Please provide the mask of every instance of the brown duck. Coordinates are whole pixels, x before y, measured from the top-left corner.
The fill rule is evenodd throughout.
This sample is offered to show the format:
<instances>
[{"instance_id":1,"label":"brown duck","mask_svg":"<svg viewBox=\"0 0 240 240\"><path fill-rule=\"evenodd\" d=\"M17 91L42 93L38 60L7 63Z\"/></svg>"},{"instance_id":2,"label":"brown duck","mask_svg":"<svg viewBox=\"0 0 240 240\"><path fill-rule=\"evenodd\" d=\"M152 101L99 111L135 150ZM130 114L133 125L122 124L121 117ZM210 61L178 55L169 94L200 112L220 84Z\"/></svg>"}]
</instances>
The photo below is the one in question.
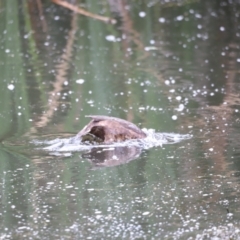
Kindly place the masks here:
<instances>
[{"instance_id":1,"label":"brown duck","mask_svg":"<svg viewBox=\"0 0 240 240\"><path fill-rule=\"evenodd\" d=\"M90 116L86 116L86 117L90 117L92 119L77 135L77 137L81 138L81 141L97 142L102 143L107 143L120 142L131 139L138 139L145 138L146 134L134 124L125 120L114 117L105 116L91 115Z\"/></svg>"}]
</instances>

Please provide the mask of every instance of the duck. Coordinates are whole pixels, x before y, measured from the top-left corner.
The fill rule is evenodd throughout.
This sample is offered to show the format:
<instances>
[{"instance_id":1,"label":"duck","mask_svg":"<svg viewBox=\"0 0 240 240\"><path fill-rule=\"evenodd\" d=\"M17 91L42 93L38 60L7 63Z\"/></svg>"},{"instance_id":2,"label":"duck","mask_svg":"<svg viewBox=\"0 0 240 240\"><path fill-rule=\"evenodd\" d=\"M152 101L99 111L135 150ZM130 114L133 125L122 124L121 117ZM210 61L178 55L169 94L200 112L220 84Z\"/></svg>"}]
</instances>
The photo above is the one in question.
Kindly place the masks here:
<instances>
[{"instance_id":1,"label":"duck","mask_svg":"<svg viewBox=\"0 0 240 240\"><path fill-rule=\"evenodd\" d=\"M110 143L121 142L132 139L141 139L146 137L146 133L145 133L139 128L134 124L130 122L116 117L96 115L89 115L85 117L87 117L91 118L91 121L75 136L83 142L98 143L103 143L108 144Z\"/></svg>"}]
</instances>

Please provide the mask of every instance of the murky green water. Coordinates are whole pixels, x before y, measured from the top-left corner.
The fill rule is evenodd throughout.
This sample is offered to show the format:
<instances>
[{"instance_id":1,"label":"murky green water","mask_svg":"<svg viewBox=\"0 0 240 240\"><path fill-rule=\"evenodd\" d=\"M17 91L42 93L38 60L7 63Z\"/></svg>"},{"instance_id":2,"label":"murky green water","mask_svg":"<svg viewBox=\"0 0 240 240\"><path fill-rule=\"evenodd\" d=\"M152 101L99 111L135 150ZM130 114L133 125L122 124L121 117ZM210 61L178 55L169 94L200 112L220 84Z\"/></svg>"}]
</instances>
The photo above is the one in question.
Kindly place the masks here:
<instances>
[{"instance_id":1,"label":"murky green water","mask_svg":"<svg viewBox=\"0 0 240 240\"><path fill-rule=\"evenodd\" d=\"M0 1L0 140L0 239L240 239L240 126L239 82L240 52L240 5L239 1L183 1L107 1L84 0L80 5L92 13L112 17L118 22L114 25L73 13L69 10L48 1ZM84 115L97 114L119 117L133 122L142 128L177 134L191 134L192 138L174 143L150 148L124 147L61 152L45 151L40 143L54 139L74 136L88 121Z\"/></svg>"}]
</instances>

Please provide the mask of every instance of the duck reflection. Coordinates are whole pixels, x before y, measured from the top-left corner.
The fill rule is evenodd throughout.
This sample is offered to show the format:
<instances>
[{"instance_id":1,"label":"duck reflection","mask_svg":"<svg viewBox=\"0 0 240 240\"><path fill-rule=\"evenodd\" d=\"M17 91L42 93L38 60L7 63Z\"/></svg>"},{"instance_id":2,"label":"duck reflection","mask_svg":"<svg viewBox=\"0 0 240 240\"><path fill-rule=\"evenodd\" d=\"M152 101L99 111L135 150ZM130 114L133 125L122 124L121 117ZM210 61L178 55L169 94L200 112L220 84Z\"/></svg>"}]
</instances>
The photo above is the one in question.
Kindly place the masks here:
<instances>
[{"instance_id":1,"label":"duck reflection","mask_svg":"<svg viewBox=\"0 0 240 240\"><path fill-rule=\"evenodd\" d=\"M98 148L94 148L89 151L89 152L82 154L82 157L85 158L91 162L93 166L97 168L102 167L112 167L127 163L137 158L138 158L141 153L141 148L134 146L126 146L122 147L118 147L104 148L102 149Z\"/></svg>"}]
</instances>

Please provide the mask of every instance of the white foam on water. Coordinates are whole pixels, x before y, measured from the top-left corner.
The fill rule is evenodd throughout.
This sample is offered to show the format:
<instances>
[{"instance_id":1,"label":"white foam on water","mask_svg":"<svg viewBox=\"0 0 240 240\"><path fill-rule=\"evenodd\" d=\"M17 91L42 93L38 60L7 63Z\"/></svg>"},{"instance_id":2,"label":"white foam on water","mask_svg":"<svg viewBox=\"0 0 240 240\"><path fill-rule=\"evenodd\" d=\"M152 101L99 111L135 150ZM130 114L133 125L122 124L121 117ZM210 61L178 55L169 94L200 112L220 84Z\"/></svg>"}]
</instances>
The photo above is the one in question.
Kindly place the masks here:
<instances>
[{"instance_id":1,"label":"white foam on water","mask_svg":"<svg viewBox=\"0 0 240 240\"><path fill-rule=\"evenodd\" d=\"M81 140L75 137L71 138L66 138L62 139L58 138L53 140L45 141L39 141L35 140L34 143L37 145L45 145L44 150L52 152L65 152L84 151L89 150L96 147L101 148L106 148L106 147L110 148L131 146L135 146L143 149L147 149L160 146L161 147L165 144L174 144L191 138L193 135L186 134L184 135L172 133L159 133L152 129L145 129L144 127L143 131L147 134L146 138L129 140L123 142L119 142L110 144L96 144L82 143Z\"/></svg>"}]
</instances>

